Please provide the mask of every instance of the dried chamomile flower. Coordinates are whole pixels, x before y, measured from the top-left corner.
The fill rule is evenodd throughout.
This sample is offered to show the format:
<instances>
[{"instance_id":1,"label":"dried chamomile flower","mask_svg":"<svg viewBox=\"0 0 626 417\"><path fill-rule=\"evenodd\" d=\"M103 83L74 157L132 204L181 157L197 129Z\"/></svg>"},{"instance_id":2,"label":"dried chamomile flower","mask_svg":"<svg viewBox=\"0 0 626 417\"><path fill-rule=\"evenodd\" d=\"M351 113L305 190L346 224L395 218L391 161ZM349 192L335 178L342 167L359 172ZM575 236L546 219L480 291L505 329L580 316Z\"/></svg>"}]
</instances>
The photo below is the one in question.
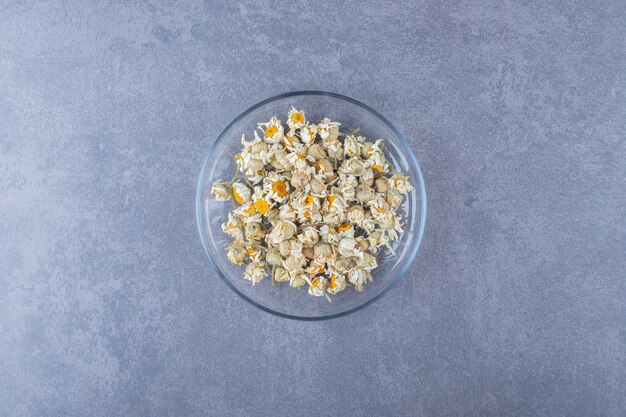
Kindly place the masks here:
<instances>
[{"instance_id":1,"label":"dried chamomile flower","mask_svg":"<svg viewBox=\"0 0 626 417\"><path fill-rule=\"evenodd\" d=\"M282 262L283 258L279 251L275 250L268 250L266 256L266 262L271 266L278 267L282 266Z\"/></svg>"},{"instance_id":2,"label":"dried chamomile flower","mask_svg":"<svg viewBox=\"0 0 626 417\"><path fill-rule=\"evenodd\" d=\"M315 256L314 252L314 248L311 246L304 246L302 250L303 254L304 254L306 259L309 260L313 260Z\"/></svg>"},{"instance_id":3,"label":"dried chamomile flower","mask_svg":"<svg viewBox=\"0 0 626 417\"><path fill-rule=\"evenodd\" d=\"M253 201L254 207L257 212L262 215L266 215L275 203L266 196L261 188L257 186L254 190Z\"/></svg>"},{"instance_id":4,"label":"dried chamomile flower","mask_svg":"<svg viewBox=\"0 0 626 417\"><path fill-rule=\"evenodd\" d=\"M250 201L251 195L251 190L244 184L238 181L232 184L232 194L234 199L240 204L244 204Z\"/></svg>"},{"instance_id":5,"label":"dried chamomile flower","mask_svg":"<svg viewBox=\"0 0 626 417\"><path fill-rule=\"evenodd\" d=\"M363 269L357 268L352 268L347 274L349 282L355 286L356 291L363 291L365 283L371 278L371 274L367 271Z\"/></svg>"},{"instance_id":6,"label":"dried chamomile flower","mask_svg":"<svg viewBox=\"0 0 626 417\"><path fill-rule=\"evenodd\" d=\"M339 212L343 213L346 209L347 205L344 199L341 195L335 194L327 196L324 207L325 211L331 213L337 213Z\"/></svg>"},{"instance_id":7,"label":"dried chamomile flower","mask_svg":"<svg viewBox=\"0 0 626 417\"><path fill-rule=\"evenodd\" d=\"M316 277L311 283L307 292L311 295L318 297L323 296L325 291L328 284L327 280L325 278L321 277Z\"/></svg>"},{"instance_id":8,"label":"dried chamomile flower","mask_svg":"<svg viewBox=\"0 0 626 417\"><path fill-rule=\"evenodd\" d=\"M346 257L360 257L364 254L356 248L356 242L354 238L350 237L343 237L339 242L337 248L340 255Z\"/></svg>"},{"instance_id":9,"label":"dried chamomile flower","mask_svg":"<svg viewBox=\"0 0 626 417\"><path fill-rule=\"evenodd\" d=\"M265 232L264 228L261 223L254 222L250 222L245 224L245 237L249 240L254 241L258 241L265 236Z\"/></svg>"},{"instance_id":10,"label":"dried chamomile flower","mask_svg":"<svg viewBox=\"0 0 626 417\"><path fill-rule=\"evenodd\" d=\"M251 281L253 285L254 285L261 281L267 274L264 263L259 261L254 261L249 263L246 268L244 274L244 279Z\"/></svg>"},{"instance_id":11,"label":"dried chamomile flower","mask_svg":"<svg viewBox=\"0 0 626 417\"><path fill-rule=\"evenodd\" d=\"M234 213L240 218L243 223L254 222L262 222L262 216L256 210L254 203L251 201L247 203L234 209Z\"/></svg>"},{"instance_id":12,"label":"dried chamomile flower","mask_svg":"<svg viewBox=\"0 0 626 417\"><path fill-rule=\"evenodd\" d=\"M360 251L365 251L369 249L369 241L363 236L359 236L355 238L356 245L356 249Z\"/></svg>"},{"instance_id":13,"label":"dried chamomile flower","mask_svg":"<svg viewBox=\"0 0 626 417\"><path fill-rule=\"evenodd\" d=\"M277 207L272 207L265 215L265 217L271 225L274 223L279 219L280 211Z\"/></svg>"},{"instance_id":14,"label":"dried chamomile flower","mask_svg":"<svg viewBox=\"0 0 626 417\"><path fill-rule=\"evenodd\" d=\"M334 255L334 253L331 245L327 243L317 243L314 247L315 260L321 263L326 262L332 259Z\"/></svg>"},{"instance_id":15,"label":"dried chamomile flower","mask_svg":"<svg viewBox=\"0 0 626 417\"><path fill-rule=\"evenodd\" d=\"M311 246L312 245L316 244L319 239L319 235L315 228L313 227L307 227L298 235L298 239L305 245Z\"/></svg>"},{"instance_id":16,"label":"dried chamomile flower","mask_svg":"<svg viewBox=\"0 0 626 417\"><path fill-rule=\"evenodd\" d=\"M345 274L355 266L355 261L350 258L343 257L345 258L340 258L334 263L333 270L338 272L342 274Z\"/></svg>"},{"instance_id":17,"label":"dried chamomile flower","mask_svg":"<svg viewBox=\"0 0 626 417\"><path fill-rule=\"evenodd\" d=\"M278 249L279 252L282 257L288 257L291 251L291 244L288 240L284 240L278 244L274 244L270 242L268 242L268 243L270 247Z\"/></svg>"},{"instance_id":18,"label":"dried chamomile flower","mask_svg":"<svg viewBox=\"0 0 626 417\"><path fill-rule=\"evenodd\" d=\"M307 156L311 157L316 161L326 158L326 153L322 145L318 144L313 144L307 148Z\"/></svg>"},{"instance_id":19,"label":"dried chamomile flower","mask_svg":"<svg viewBox=\"0 0 626 417\"><path fill-rule=\"evenodd\" d=\"M263 249L257 246L246 245L246 250L248 254L248 258L252 261L260 261L263 259L264 253ZM250 244L256 245L256 243L254 242L250 242Z\"/></svg>"},{"instance_id":20,"label":"dried chamomile flower","mask_svg":"<svg viewBox=\"0 0 626 417\"><path fill-rule=\"evenodd\" d=\"M338 171L343 174L352 175L358 176L363 174L365 167L363 163L358 157L353 157L343 161Z\"/></svg>"},{"instance_id":21,"label":"dried chamomile flower","mask_svg":"<svg viewBox=\"0 0 626 417\"><path fill-rule=\"evenodd\" d=\"M377 219L378 223L379 229L382 230L386 231L394 228L395 223L395 219L393 213L389 212L385 214L381 214L379 218Z\"/></svg>"},{"instance_id":22,"label":"dried chamomile flower","mask_svg":"<svg viewBox=\"0 0 626 417\"><path fill-rule=\"evenodd\" d=\"M297 215L292 205L288 203L281 206L280 206L278 218L280 220L282 220L294 222L296 219Z\"/></svg>"},{"instance_id":23,"label":"dried chamomile flower","mask_svg":"<svg viewBox=\"0 0 626 417\"><path fill-rule=\"evenodd\" d=\"M344 275L332 274L329 281L330 281L327 291L329 294L334 295L346 289L346 280Z\"/></svg>"},{"instance_id":24,"label":"dried chamomile flower","mask_svg":"<svg viewBox=\"0 0 626 417\"><path fill-rule=\"evenodd\" d=\"M374 190L370 187L366 185L360 184L362 185L357 186L355 190L355 197L358 201L363 203L368 202L373 199L376 194Z\"/></svg>"},{"instance_id":25,"label":"dried chamomile flower","mask_svg":"<svg viewBox=\"0 0 626 417\"><path fill-rule=\"evenodd\" d=\"M325 269L324 266L326 264L318 262L314 260L314 261L310 262L306 268L304 270L308 277L312 279L318 275L323 273Z\"/></svg>"},{"instance_id":26,"label":"dried chamomile flower","mask_svg":"<svg viewBox=\"0 0 626 417\"><path fill-rule=\"evenodd\" d=\"M310 191L313 196L320 197L325 197L326 195L326 185L323 181L318 178L315 177L310 180L309 184L307 184L308 188L308 190L307 189L307 187L305 187L305 191L306 191Z\"/></svg>"},{"instance_id":27,"label":"dried chamomile flower","mask_svg":"<svg viewBox=\"0 0 626 417\"><path fill-rule=\"evenodd\" d=\"M373 185L374 181L374 173L372 169L370 168L365 168L365 169L359 179L360 184L370 187Z\"/></svg>"},{"instance_id":28,"label":"dried chamomile flower","mask_svg":"<svg viewBox=\"0 0 626 417\"><path fill-rule=\"evenodd\" d=\"M362 145L361 149L361 153L362 157L366 159L370 157L374 152L375 151L374 144L374 143L367 141L365 141Z\"/></svg>"},{"instance_id":29,"label":"dried chamomile flower","mask_svg":"<svg viewBox=\"0 0 626 417\"><path fill-rule=\"evenodd\" d=\"M333 227L327 225L323 225L320 229L320 234L321 238L324 243L331 243L331 244L339 241L339 235Z\"/></svg>"},{"instance_id":30,"label":"dried chamomile flower","mask_svg":"<svg viewBox=\"0 0 626 417\"><path fill-rule=\"evenodd\" d=\"M263 191L270 200L280 203L284 202L287 198L290 191L290 188L288 180L286 176L275 172L271 173L265 178L263 186Z\"/></svg>"},{"instance_id":31,"label":"dried chamomile flower","mask_svg":"<svg viewBox=\"0 0 626 417\"><path fill-rule=\"evenodd\" d=\"M274 280L279 283L288 282L290 278L289 275L285 269L281 267L278 267L274 272Z\"/></svg>"},{"instance_id":32,"label":"dried chamomile flower","mask_svg":"<svg viewBox=\"0 0 626 417\"><path fill-rule=\"evenodd\" d=\"M381 177L374 180L374 185L376 192L380 193L384 193L388 191L390 186L389 184L389 180L385 177Z\"/></svg>"},{"instance_id":33,"label":"dried chamomile flower","mask_svg":"<svg viewBox=\"0 0 626 417\"><path fill-rule=\"evenodd\" d=\"M230 200L231 196L230 186L228 182L219 181L214 183L211 189L211 193L215 196L216 200L221 201L225 201Z\"/></svg>"},{"instance_id":34,"label":"dried chamomile flower","mask_svg":"<svg viewBox=\"0 0 626 417\"><path fill-rule=\"evenodd\" d=\"M315 124L311 124L302 128L300 131L300 138L302 142L306 145L308 145L312 144L315 140L317 133L318 129L316 125Z\"/></svg>"},{"instance_id":35,"label":"dried chamomile flower","mask_svg":"<svg viewBox=\"0 0 626 417\"><path fill-rule=\"evenodd\" d=\"M354 238L355 234L355 228L352 224L348 222L344 222L335 227L337 228L336 229L340 239L347 238Z\"/></svg>"},{"instance_id":36,"label":"dried chamomile flower","mask_svg":"<svg viewBox=\"0 0 626 417\"><path fill-rule=\"evenodd\" d=\"M348 213L347 217L350 222L355 224L360 226L361 222L365 219L365 214L363 208L359 205L353 205L348 209Z\"/></svg>"},{"instance_id":37,"label":"dried chamomile flower","mask_svg":"<svg viewBox=\"0 0 626 417\"><path fill-rule=\"evenodd\" d=\"M262 140L256 132L254 132L254 139L250 142L246 141L245 134L241 136L241 142L244 147L240 155L245 159L254 156L261 161L261 166L255 166L255 168L262 168L263 164L266 160L267 153L269 149L268 144Z\"/></svg>"},{"instance_id":38,"label":"dried chamomile flower","mask_svg":"<svg viewBox=\"0 0 626 417\"><path fill-rule=\"evenodd\" d=\"M339 177L338 183L338 188L343 196L347 201L351 201L355 199L356 192L356 188L358 185L358 180L356 176L342 174Z\"/></svg>"},{"instance_id":39,"label":"dried chamomile flower","mask_svg":"<svg viewBox=\"0 0 626 417\"><path fill-rule=\"evenodd\" d=\"M306 206L303 210L298 212L297 221L303 223L307 223L309 222L314 223L318 223L323 221L323 217L321 212L316 208L306 208Z\"/></svg>"},{"instance_id":40,"label":"dried chamomile flower","mask_svg":"<svg viewBox=\"0 0 626 417\"><path fill-rule=\"evenodd\" d=\"M337 160L342 158L344 154L343 146L342 144L339 140L335 140L329 143L325 143L325 146L327 146L327 151L329 158L332 158L333 160Z\"/></svg>"},{"instance_id":41,"label":"dried chamomile flower","mask_svg":"<svg viewBox=\"0 0 626 417\"><path fill-rule=\"evenodd\" d=\"M373 217L369 211L364 213L365 217L363 221L361 222L360 226L367 234L371 233L375 231L378 225L378 220L377 220Z\"/></svg>"},{"instance_id":42,"label":"dried chamomile flower","mask_svg":"<svg viewBox=\"0 0 626 417\"><path fill-rule=\"evenodd\" d=\"M329 178L335 175L334 170L334 166L332 162L328 159L327 158L323 158L319 160L318 160L315 166L317 173L322 175L326 178Z\"/></svg>"},{"instance_id":43,"label":"dried chamomile flower","mask_svg":"<svg viewBox=\"0 0 626 417\"><path fill-rule=\"evenodd\" d=\"M231 213L228 213L228 222L221 224L222 231L228 235L235 238L239 238L243 237L243 230L242 232L243 223L239 217L235 216Z\"/></svg>"},{"instance_id":44,"label":"dried chamomile flower","mask_svg":"<svg viewBox=\"0 0 626 417\"><path fill-rule=\"evenodd\" d=\"M235 241L230 244L227 249L227 259L231 262L235 264L241 265L248 258L248 254L245 248L242 244L238 243Z\"/></svg>"},{"instance_id":45,"label":"dried chamomile flower","mask_svg":"<svg viewBox=\"0 0 626 417\"><path fill-rule=\"evenodd\" d=\"M358 139L353 135L347 135L344 142L344 151L347 157L355 157L361 154L362 145Z\"/></svg>"},{"instance_id":46,"label":"dried chamomile flower","mask_svg":"<svg viewBox=\"0 0 626 417\"><path fill-rule=\"evenodd\" d=\"M257 126L262 130L264 138L266 142L271 144L280 142L284 135L284 129L279 119L273 116L270 121L266 123L261 123Z\"/></svg>"},{"instance_id":47,"label":"dried chamomile flower","mask_svg":"<svg viewBox=\"0 0 626 417\"><path fill-rule=\"evenodd\" d=\"M324 143L328 143L337 140L339 135L339 131L340 123L331 121L329 118L324 118L318 125L318 129L319 135L324 142Z\"/></svg>"},{"instance_id":48,"label":"dried chamomile flower","mask_svg":"<svg viewBox=\"0 0 626 417\"><path fill-rule=\"evenodd\" d=\"M284 268L292 274L297 272L301 272L306 264L306 259L302 253L291 253L287 258L283 259L282 263Z\"/></svg>"},{"instance_id":49,"label":"dried chamomile flower","mask_svg":"<svg viewBox=\"0 0 626 417\"><path fill-rule=\"evenodd\" d=\"M278 172L283 172L288 170L292 168L292 165L288 158L289 154L281 145L277 144L278 145L274 145L270 151L270 160L269 162L272 168L274 168Z\"/></svg>"},{"instance_id":50,"label":"dried chamomile flower","mask_svg":"<svg viewBox=\"0 0 626 417\"><path fill-rule=\"evenodd\" d=\"M414 188L408 181L408 176L400 174L394 174L390 180L392 187L402 193L407 193L415 189Z\"/></svg>"},{"instance_id":51,"label":"dried chamomile flower","mask_svg":"<svg viewBox=\"0 0 626 417\"><path fill-rule=\"evenodd\" d=\"M390 205L392 208L396 209L401 205L404 199L403 195L396 192L388 192L386 196L386 200Z\"/></svg>"},{"instance_id":52,"label":"dried chamomile flower","mask_svg":"<svg viewBox=\"0 0 626 417\"><path fill-rule=\"evenodd\" d=\"M356 261L356 265L358 268L362 268L366 270L367 271L371 271L377 267L378 265L377 261L375 257L369 253L365 252L363 252L361 257Z\"/></svg>"},{"instance_id":53,"label":"dried chamomile flower","mask_svg":"<svg viewBox=\"0 0 626 417\"><path fill-rule=\"evenodd\" d=\"M303 190L309 182L312 174L311 170L307 169L301 170L303 169L294 169L292 173L290 182L293 187L297 190Z\"/></svg>"},{"instance_id":54,"label":"dried chamomile flower","mask_svg":"<svg viewBox=\"0 0 626 417\"><path fill-rule=\"evenodd\" d=\"M301 128L306 125L306 120L304 111L298 110L294 107L292 107L288 114L287 124L292 130L296 129Z\"/></svg>"},{"instance_id":55,"label":"dried chamomile flower","mask_svg":"<svg viewBox=\"0 0 626 417\"><path fill-rule=\"evenodd\" d=\"M286 220L279 220L274 226L269 234L266 238L268 242L273 243L281 243L282 241L290 239L297 231L297 226L293 222Z\"/></svg>"},{"instance_id":56,"label":"dried chamomile flower","mask_svg":"<svg viewBox=\"0 0 626 417\"><path fill-rule=\"evenodd\" d=\"M331 212L323 213L323 223L330 224L338 224L344 221L345 219L345 215L346 215L345 211L333 211L335 212Z\"/></svg>"},{"instance_id":57,"label":"dried chamomile flower","mask_svg":"<svg viewBox=\"0 0 626 417\"><path fill-rule=\"evenodd\" d=\"M283 144L286 149L291 152L302 149L303 145L295 134L295 132L290 130L283 138Z\"/></svg>"},{"instance_id":58,"label":"dried chamomile flower","mask_svg":"<svg viewBox=\"0 0 626 417\"><path fill-rule=\"evenodd\" d=\"M309 161L306 156L302 152L298 151L290 153L287 156L288 161L292 164L293 167L300 170L304 170L308 168L309 166Z\"/></svg>"},{"instance_id":59,"label":"dried chamomile flower","mask_svg":"<svg viewBox=\"0 0 626 417\"><path fill-rule=\"evenodd\" d=\"M384 221L391 213L391 207L380 194L375 197L369 203L371 213L374 218L380 221Z\"/></svg>"}]
</instances>

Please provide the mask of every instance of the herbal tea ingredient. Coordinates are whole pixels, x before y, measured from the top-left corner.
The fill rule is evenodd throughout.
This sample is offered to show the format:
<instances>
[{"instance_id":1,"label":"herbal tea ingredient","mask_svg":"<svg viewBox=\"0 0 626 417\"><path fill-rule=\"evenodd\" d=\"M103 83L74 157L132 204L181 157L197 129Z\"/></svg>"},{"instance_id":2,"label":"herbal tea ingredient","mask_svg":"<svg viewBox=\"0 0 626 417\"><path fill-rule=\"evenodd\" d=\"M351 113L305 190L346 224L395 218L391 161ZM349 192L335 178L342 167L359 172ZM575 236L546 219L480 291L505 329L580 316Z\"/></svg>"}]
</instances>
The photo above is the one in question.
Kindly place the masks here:
<instances>
[{"instance_id":1,"label":"herbal tea ingredient","mask_svg":"<svg viewBox=\"0 0 626 417\"><path fill-rule=\"evenodd\" d=\"M232 201L233 207L221 229L234 239L226 249L227 259L234 264L245 265L244 278L255 284L269 275L273 283L286 283L295 288L307 285L309 294L317 297L337 294L350 286L361 292L366 283L372 280L371 271L378 266L376 255L383 246L393 252L391 242L398 240L404 226L397 210L406 194L414 189L407 176L396 172L384 155L382 138L372 142L354 132L350 134L339 133L340 123L324 118L317 124L307 121L304 111L292 108L287 115L286 127L276 116L266 123L259 123L252 140L241 137L242 151L233 157L237 167L235 177L230 181L221 180L213 184L211 191L218 201Z\"/></svg>"}]
</instances>

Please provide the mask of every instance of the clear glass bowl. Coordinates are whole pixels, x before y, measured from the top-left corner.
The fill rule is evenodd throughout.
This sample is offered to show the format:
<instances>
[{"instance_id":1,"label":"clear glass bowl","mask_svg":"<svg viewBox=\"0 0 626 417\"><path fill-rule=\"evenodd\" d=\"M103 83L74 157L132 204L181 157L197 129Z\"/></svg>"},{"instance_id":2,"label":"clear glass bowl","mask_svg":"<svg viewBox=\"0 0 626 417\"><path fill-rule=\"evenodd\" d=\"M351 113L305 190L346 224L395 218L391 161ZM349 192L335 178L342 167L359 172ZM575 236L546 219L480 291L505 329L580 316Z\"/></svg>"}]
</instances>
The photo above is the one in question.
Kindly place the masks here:
<instances>
[{"instance_id":1,"label":"clear glass bowl","mask_svg":"<svg viewBox=\"0 0 626 417\"><path fill-rule=\"evenodd\" d=\"M279 316L302 320L320 320L333 318L349 314L365 307L381 297L403 277L417 253L424 232L426 215L426 197L424 181L419 165L406 139L388 120L371 108L353 99L336 94L318 91L303 91L287 93L267 99L249 108L227 126L210 148L199 177L196 199L197 222L202 243L209 258L215 265L219 275L238 295L256 307ZM360 127L360 133L370 139L385 138L385 155L400 172L407 174L415 188L405 200L400 209L405 222L405 230L398 241L393 246L397 256L385 255L379 262L379 267L372 271L373 281L367 284L363 293L350 288L332 297L333 302L329 303L324 297L309 296L305 287L294 289L285 284L271 285L270 279L266 278L255 286L243 278L244 267L232 264L226 259L225 249L232 240L220 230L233 206L228 202L215 201L210 192L211 186L215 180L232 178L236 168L229 151L234 154L239 153L241 146L240 139L243 132L251 139L257 123L269 120L274 114L284 121L287 113L292 106L305 111L307 120L318 121L325 116L341 123L341 131L348 132Z\"/></svg>"}]
</instances>

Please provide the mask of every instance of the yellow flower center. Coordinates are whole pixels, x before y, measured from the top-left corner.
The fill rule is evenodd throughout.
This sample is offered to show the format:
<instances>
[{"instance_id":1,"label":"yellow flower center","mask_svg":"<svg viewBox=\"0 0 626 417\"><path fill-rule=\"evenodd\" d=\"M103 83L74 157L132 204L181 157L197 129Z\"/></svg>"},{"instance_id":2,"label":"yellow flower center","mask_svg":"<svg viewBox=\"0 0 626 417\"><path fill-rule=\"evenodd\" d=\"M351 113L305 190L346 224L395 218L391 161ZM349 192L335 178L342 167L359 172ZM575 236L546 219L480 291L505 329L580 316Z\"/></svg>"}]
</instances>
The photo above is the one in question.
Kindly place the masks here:
<instances>
[{"instance_id":1,"label":"yellow flower center","mask_svg":"<svg viewBox=\"0 0 626 417\"><path fill-rule=\"evenodd\" d=\"M385 211L384 209L379 207L375 207L375 210L379 212L380 213L384 213Z\"/></svg>"},{"instance_id":2,"label":"yellow flower center","mask_svg":"<svg viewBox=\"0 0 626 417\"><path fill-rule=\"evenodd\" d=\"M352 228L352 225L349 223L344 223L337 226L337 228L338 230L344 232L342 231L346 231Z\"/></svg>"},{"instance_id":3,"label":"yellow flower center","mask_svg":"<svg viewBox=\"0 0 626 417\"><path fill-rule=\"evenodd\" d=\"M291 119L293 123L303 123L304 121L304 115L298 111L291 116Z\"/></svg>"},{"instance_id":4,"label":"yellow flower center","mask_svg":"<svg viewBox=\"0 0 626 417\"><path fill-rule=\"evenodd\" d=\"M269 206L267 202L263 199L258 199L255 203L254 205L257 211L263 215L267 213L269 209Z\"/></svg>"},{"instance_id":5,"label":"yellow flower center","mask_svg":"<svg viewBox=\"0 0 626 417\"><path fill-rule=\"evenodd\" d=\"M243 199L237 191L235 187L233 187L232 192L233 196L235 199L239 204L243 204L244 203Z\"/></svg>"},{"instance_id":6,"label":"yellow flower center","mask_svg":"<svg viewBox=\"0 0 626 417\"><path fill-rule=\"evenodd\" d=\"M314 197L310 194L308 194L304 201L305 206L306 205L310 205L314 204Z\"/></svg>"},{"instance_id":7,"label":"yellow flower center","mask_svg":"<svg viewBox=\"0 0 626 417\"><path fill-rule=\"evenodd\" d=\"M303 160L306 158L299 152L297 152L296 155L299 158L297 159Z\"/></svg>"},{"instance_id":8,"label":"yellow flower center","mask_svg":"<svg viewBox=\"0 0 626 417\"><path fill-rule=\"evenodd\" d=\"M311 287L317 287L319 284L321 280L321 278L317 277L319 278L314 279L311 284Z\"/></svg>"},{"instance_id":9,"label":"yellow flower center","mask_svg":"<svg viewBox=\"0 0 626 417\"><path fill-rule=\"evenodd\" d=\"M311 216L309 212L308 211L304 211L303 214L303 215L306 219L310 219Z\"/></svg>"},{"instance_id":10,"label":"yellow flower center","mask_svg":"<svg viewBox=\"0 0 626 417\"><path fill-rule=\"evenodd\" d=\"M281 197L284 197L287 193L287 187L284 181L277 181L272 184L272 190L276 193Z\"/></svg>"},{"instance_id":11,"label":"yellow flower center","mask_svg":"<svg viewBox=\"0 0 626 417\"><path fill-rule=\"evenodd\" d=\"M243 212L249 216L250 216L254 214L255 209L254 205L250 204L248 208L243 210Z\"/></svg>"},{"instance_id":12,"label":"yellow flower center","mask_svg":"<svg viewBox=\"0 0 626 417\"><path fill-rule=\"evenodd\" d=\"M274 134L278 132L278 127L271 125L265 130L265 134L264 132L266 138L268 137L272 137Z\"/></svg>"},{"instance_id":13,"label":"yellow flower center","mask_svg":"<svg viewBox=\"0 0 626 417\"><path fill-rule=\"evenodd\" d=\"M337 278L337 276L336 275L332 275L330 281L330 287L333 291L337 286L337 282L336 284Z\"/></svg>"},{"instance_id":14,"label":"yellow flower center","mask_svg":"<svg viewBox=\"0 0 626 417\"><path fill-rule=\"evenodd\" d=\"M371 165L371 169L376 171L380 172L384 170L384 167L379 165L373 164L375 165Z\"/></svg>"},{"instance_id":15,"label":"yellow flower center","mask_svg":"<svg viewBox=\"0 0 626 417\"><path fill-rule=\"evenodd\" d=\"M329 195L327 199L328 203L328 208L330 209L332 207L333 203L336 198L336 196L334 195Z\"/></svg>"}]
</instances>

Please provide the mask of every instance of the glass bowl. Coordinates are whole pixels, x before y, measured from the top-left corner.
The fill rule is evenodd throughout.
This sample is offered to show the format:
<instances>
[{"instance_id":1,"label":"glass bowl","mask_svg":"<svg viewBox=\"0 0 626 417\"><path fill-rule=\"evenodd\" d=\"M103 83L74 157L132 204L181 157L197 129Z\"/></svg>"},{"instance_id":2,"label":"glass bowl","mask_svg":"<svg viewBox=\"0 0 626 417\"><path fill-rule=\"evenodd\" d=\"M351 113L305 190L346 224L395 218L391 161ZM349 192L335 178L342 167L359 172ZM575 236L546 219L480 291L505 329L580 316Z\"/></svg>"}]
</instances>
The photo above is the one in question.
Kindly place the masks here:
<instances>
[{"instance_id":1,"label":"glass bowl","mask_svg":"<svg viewBox=\"0 0 626 417\"><path fill-rule=\"evenodd\" d=\"M426 197L424 181L420 168L407 140L386 118L368 106L353 99L336 94L318 91L302 91L288 93L267 99L249 108L228 125L211 146L199 176L196 199L196 211L199 234L206 253L215 266L218 274L232 290L251 304L272 314L293 319L306 320L320 320L338 317L360 310L380 298L402 279L416 255L424 232L426 215ZM237 154L242 147L240 139L243 132L251 139L257 123L267 121L274 115L285 121L287 113L292 106L305 111L307 119L316 122L326 117L341 123L341 132L348 132L361 128L359 133L371 140L385 138L384 152L397 170L409 176L415 190L408 194L399 210L405 223L405 229L400 238L393 246L396 256L385 255L379 261L379 267L372 271L373 282L367 283L363 292L357 292L351 287L332 297L332 304L323 297L314 297L307 294L306 286L296 289L284 284L272 285L268 276L255 286L243 278L244 267L232 264L226 259L225 249L233 239L222 232L221 227L232 207L230 202L216 201L210 193L211 185L218 179L231 180L236 169L230 153Z\"/></svg>"}]
</instances>

